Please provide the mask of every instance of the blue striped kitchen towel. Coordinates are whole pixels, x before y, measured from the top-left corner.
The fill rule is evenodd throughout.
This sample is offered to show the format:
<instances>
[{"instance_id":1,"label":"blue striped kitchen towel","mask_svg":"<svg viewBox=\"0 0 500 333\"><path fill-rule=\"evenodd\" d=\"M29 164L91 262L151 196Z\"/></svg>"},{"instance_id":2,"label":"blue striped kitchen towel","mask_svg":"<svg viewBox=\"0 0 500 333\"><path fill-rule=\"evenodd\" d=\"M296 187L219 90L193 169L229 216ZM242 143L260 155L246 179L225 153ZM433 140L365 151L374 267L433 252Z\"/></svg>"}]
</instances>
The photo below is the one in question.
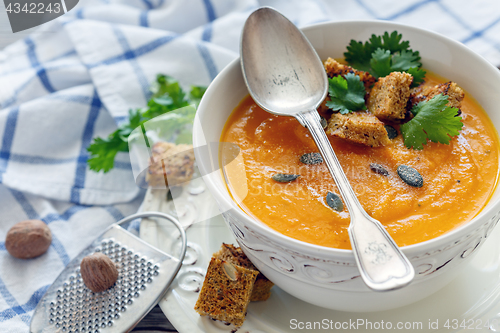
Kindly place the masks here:
<instances>
[{"instance_id":1,"label":"blue striped kitchen towel","mask_svg":"<svg viewBox=\"0 0 500 333\"><path fill-rule=\"evenodd\" d=\"M240 32L246 18L252 10L263 5L275 7L300 26L331 20L380 19L406 23L439 32L464 43L496 65L500 65L500 5L497 0L470 1L466 0L259 0L82 0L73 10L56 20L44 25L36 32L0 52L0 332L27 332L32 313L38 301L66 264L94 239L108 224L136 211L144 195L134 182L127 154L119 154L115 169L107 174L95 173L88 169L86 148L95 136L107 136L127 116L128 108L144 107L150 95L148 87L158 73L168 74L178 79L185 88L191 85L208 85L221 69L237 56ZM48 252L33 260L18 260L7 254L3 240L8 230L16 222L32 218L41 219L51 227L54 240Z\"/></svg>"}]
</instances>

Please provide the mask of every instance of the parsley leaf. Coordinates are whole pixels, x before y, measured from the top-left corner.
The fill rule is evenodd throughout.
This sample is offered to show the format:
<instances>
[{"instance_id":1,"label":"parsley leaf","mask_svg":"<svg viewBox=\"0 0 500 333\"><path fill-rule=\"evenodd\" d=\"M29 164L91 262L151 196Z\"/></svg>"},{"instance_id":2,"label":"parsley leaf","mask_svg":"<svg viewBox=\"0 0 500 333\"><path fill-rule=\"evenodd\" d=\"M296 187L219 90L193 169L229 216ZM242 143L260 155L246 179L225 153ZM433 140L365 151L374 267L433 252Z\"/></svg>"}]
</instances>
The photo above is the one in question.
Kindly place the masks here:
<instances>
[{"instance_id":1,"label":"parsley leaf","mask_svg":"<svg viewBox=\"0 0 500 333\"><path fill-rule=\"evenodd\" d=\"M392 56L389 50L383 50L379 47L373 54L371 61L370 59L371 71L374 75L375 73L375 77L383 77L389 75L392 70L391 60Z\"/></svg>"},{"instance_id":2,"label":"parsley leaf","mask_svg":"<svg viewBox=\"0 0 500 333\"><path fill-rule=\"evenodd\" d=\"M370 61L372 57L372 53L376 51L379 48L383 50L387 50L391 53L402 52L400 51L408 50L410 42L406 41L401 42L402 35L397 33L397 31L393 31L390 35L387 31L381 36L372 35L368 41L364 43L353 40L352 39L347 47L348 52L344 53L345 60L352 66L359 70L368 71L370 67Z\"/></svg>"},{"instance_id":3,"label":"parsley leaf","mask_svg":"<svg viewBox=\"0 0 500 333\"><path fill-rule=\"evenodd\" d=\"M373 52L372 57L370 61L371 69L371 73L377 78L386 76L395 71L403 72L404 71L408 71L413 68L417 69L422 64L417 60L420 59L418 52L404 51L400 53L391 54L390 50L384 50L379 48Z\"/></svg>"},{"instance_id":4,"label":"parsley leaf","mask_svg":"<svg viewBox=\"0 0 500 333\"><path fill-rule=\"evenodd\" d=\"M419 67L422 65L419 61L420 59L419 52L414 52L410 50L406 50L394 54L392 58L392 66L393 71L406 71L414 67Z\"/></svg>"},{"instance_id":5,"label":"parsley leaf","mask_svg":"<svg viewBox=\"0 0 500 333\"><path fill-rule=\"evenodd\" d=\"M99 138L95 138L94 142L88 147L88 151L92 157L87 162L91 170L98 171L102 170L105 172L107 172L114 167L114 160L117 153L121 151L128 152L128 143L123 141L119 136L114 133L106 139Z\"/></svg>"},{"instance_id":6,"label":"parsley leaf","mask_svg":"<svg viewBox=\"0 0 500 333\"><path fill-rule=\"evenodd\" d=\"M364 98L366 91L363 83L358 76L353 73L349 73L344 76L346 77L338 76L329 79L329 89L330 101L326 103L327 107L335 111L338 111L342 114L346 114L352 111L366 110L365 100Z\"/></svg>"},{"instance_id":7,"label":"parsley leaf","mask_svg":"<svg viewBox=\"0 0 500 333\"><path fill-rule=\"evenodd\" d=\"M426 71L420 68L414 67L411 68L406 71L413 76L413 80L411 86L410 85L411 88L419 86L420 84L424 82L424 78L426 73Z\"/></svg>"},{"instance_id":8,"label":"parsley leaf","mask_svg":"<svg viewBox=\"0 0 500 333\"><path fill-rule=\"evenodd\" d=\"M389 50L393 53L396 52L400 52L409 49L409 41L405 41L401 42L402 35L397 33L397 31L393 31L390 36L386 31L382 37L383 43L379 46L378 45L377 41L380 40L380 37L376 38L373 34L370 40L373 44L378 46L376 47L382 47L384 49Z\"/></svg>"},{"instance_id":9,"label":"parsley leaf","mask_svg":"<svg viewBox=\"0 0 500 333\"><path fill-rule=\"evenodd\" d=\"M148 102L147 107L142 109L129 110L129 117L128 121L121 124L116 131L112 133L106 138L97 137L86 150L90 153L90 157L87 161L90 169L96 172L102 171L106 173L114 167L114 160L118 152L128 152L128 138L134 130L148 121L154 118L174 110L188 106L193 104L198 105L206 89L205 87L196 87L195 85L187 95L176 80L171 77L159 74L155 82L151 88L152 94L151 98ZM182 134L186 125L193 122L194 112L187 107L186 110L174 115L166 122L162 122L163 127L168 124L167 128L162 128L162 130L177 130Z\"/></svg>"},{"instance_id":10,"label":"parsley leaf","mask_svg":"<svg viewBox=\"0 0 500 333\"><path fill-rule=\"evenodd\" d=\"M423 145L427 144L427 139L440 143L449 144L452 136L458 135L463 126L462 118L458 116L458 109L447 106L448 96L440 94L427 101L423 101L414 106L411 111L415 117L400 127L403 137L405 146L408 148L412 147L417 150L423 149Z\"/></svg>"},{"instance_id":11,"label":"parsley leaf","mask_svg":"<svg viewBox=\"0 0 500 333\"><path fill-rule=\"evenodd\" d=\"M345 59L351 66L359 70L370 72L375 78L383 77L394 71L405 71L415 76L411 87L417 86L422 82L425 75L425 71L421 70L420 56L418 51L409 50L409 41L401 41L402 35L397 33L397 31L393 31L390 35L387 31L381 36L372 35L368 41L364 43L352 40L347 47L348 52L344 53Z\"/></svg>"},{"instance_id":12,"label":"parsley leaf","mask_svg":"<svg viewBox=\"0 0 500 333\"><path fill-rule=\"evenodd\" d=\"M375 50L369 42L364 43L353 40L352 39L347 47L348 52L345 52L344 55L345 59L348 63L350 65L358 70L365 71L369 71L370 67L370 61L372 54Z\"/></svg>"}]
</instances>

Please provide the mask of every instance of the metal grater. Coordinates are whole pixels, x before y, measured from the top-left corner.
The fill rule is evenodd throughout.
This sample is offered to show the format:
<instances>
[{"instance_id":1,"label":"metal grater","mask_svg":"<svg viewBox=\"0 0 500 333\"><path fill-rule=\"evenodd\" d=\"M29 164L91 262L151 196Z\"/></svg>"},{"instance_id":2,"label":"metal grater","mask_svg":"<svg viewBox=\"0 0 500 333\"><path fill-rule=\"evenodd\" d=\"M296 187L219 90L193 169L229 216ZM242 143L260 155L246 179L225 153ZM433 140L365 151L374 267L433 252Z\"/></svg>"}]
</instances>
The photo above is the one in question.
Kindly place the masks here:
<instances>
[{"instance_id":1,"label":"metal grater","mask_svg":"<svg viewBox=\"0 0 500 333\"><path fill-rule=\"evenodd\" d=\"M30 332L37 333L45 332L84 333L128 332L154 307L164 294L179 270L185 255L187 242L185 232L176 219L169 215L157 212L144 212L129 216L112 225L88 247L72 260L49 288L36 307L31 321ZM124 229L120 225L139 218L157 217L169 220L179 231L182 244L179 258L175 258L153 247ZM81 260L86 256L96 252L102 252L117 264L119 275L118 280L112 288L100 293L95 293L88 289L83 282L79 271Z\"/></svg>"}]
</instances>

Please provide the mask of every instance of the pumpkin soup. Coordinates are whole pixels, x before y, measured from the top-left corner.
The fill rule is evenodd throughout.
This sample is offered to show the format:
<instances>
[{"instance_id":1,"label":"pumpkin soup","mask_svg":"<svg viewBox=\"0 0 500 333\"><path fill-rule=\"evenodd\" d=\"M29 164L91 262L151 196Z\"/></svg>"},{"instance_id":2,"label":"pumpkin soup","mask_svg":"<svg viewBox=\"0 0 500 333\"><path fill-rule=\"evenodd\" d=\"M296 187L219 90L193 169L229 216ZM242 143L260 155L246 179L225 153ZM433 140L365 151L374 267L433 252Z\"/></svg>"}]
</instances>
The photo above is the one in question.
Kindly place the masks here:
<instances>
[{"instance_id":1,"label":"pumpkin soup","mask_svg":"<svg viewBox=\"0 0 500 333\"><path fill-rule=\"evenodd\" d=\"M414 244L437 237L471 220L486 204L496 185L498 170L498 140L496 132L486 114L474 100L466 94L460 106L463 126L458 136L454 136L449 144L428 142L421 151L405 147L401 133L391 140L389 144L376 147L363 146L329 135L330 142L361 204L370 215L382 223L399 246ZM325 199L329 193L339 193L324 163L301 163L301 155L319 152L307 129L303 127L292 117L275 116L261 109L248 95L232 113L222 133L221 142L230 142L239 146L245 169L248 192L239 204L246 213L286 236L317 245L345 249L351 248L347 231L350 222L349 213L344 209L333 209ZM398 169L402 164L417 170L424 180L422 187L410 186L398 174ZM428 73L423 87L429 87L446 81ZM273 180L273 176L280 173L299 176L283 182ZM229 185L243 180L229 177ZM323 116L330 118L331 112Z\"/></svg>"}]
</instances>

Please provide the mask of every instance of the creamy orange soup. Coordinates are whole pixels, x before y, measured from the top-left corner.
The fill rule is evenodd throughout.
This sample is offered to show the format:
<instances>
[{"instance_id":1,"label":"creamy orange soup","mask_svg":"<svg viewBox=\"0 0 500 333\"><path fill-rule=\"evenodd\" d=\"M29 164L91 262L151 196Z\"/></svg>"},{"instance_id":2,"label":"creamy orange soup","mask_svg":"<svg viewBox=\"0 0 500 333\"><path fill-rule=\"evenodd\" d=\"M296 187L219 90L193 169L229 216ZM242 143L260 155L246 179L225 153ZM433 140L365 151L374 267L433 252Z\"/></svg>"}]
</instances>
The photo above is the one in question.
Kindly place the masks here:
<instances>
[{"instance_id":1,"label":"creamy orange soup","mask_svg":"<svg viewBox=\"0 0 500 333\"><path fill-rule=\"evenodd\" d=\"M467 93L461 107L464 126L459 136L454 137L449 145L429 142L421 151L405 148L401 134L393 140L391 145L375 148L356 145L339 139L329 138L332 146L361 204L370 215L381 222L399 246L414 244L437 237L471 220L486 204L496 185L498 173L498 158L499 146L496 132L484 111ZM348 211L337 212L326 204L325 197L329 191L339 193L324 163L313 165L304 165L298 158L305 153L319 152L307 129L303 127L292 117L276 116L261 110L248 95L232 113L222 133L221 141L235 143L240 147L245 169L248 193L239 204L243 210L284 235L306 242L328 247L350 249L350 244L347 231L350 220ZM411 187L402 181L395 170L402 164L415 168L424 177L424 185L420 188ZM278 183L270 178L276 173L301 174L297 180L287 183ZM382 164L391 174L387 177L370 171L370 163ZM425 84L434 85L446 81L428 73ZM243 180L228 178L230 184Z\"/></svg>"}]
</instances>

